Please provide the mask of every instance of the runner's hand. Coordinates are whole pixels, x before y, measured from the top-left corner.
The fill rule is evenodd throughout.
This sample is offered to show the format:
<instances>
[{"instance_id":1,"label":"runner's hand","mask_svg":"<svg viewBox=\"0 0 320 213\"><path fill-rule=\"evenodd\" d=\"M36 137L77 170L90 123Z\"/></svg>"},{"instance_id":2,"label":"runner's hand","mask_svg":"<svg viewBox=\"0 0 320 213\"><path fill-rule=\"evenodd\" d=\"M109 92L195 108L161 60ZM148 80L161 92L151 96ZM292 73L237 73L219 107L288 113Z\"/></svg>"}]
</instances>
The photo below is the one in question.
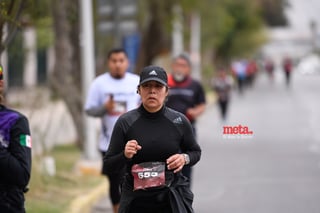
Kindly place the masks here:
<instances>
[{"instance_id":1,"label":"runner's hand","mask_svg":"<svg viewBox=\"0 0 320 213\"><path fill-rule=\"evenodd\" d=\"M115 102L114 101L113 96L111 93L109 99L105 104L105 106L108 113L112 112L115 106Z\"/></svg>"},{"instance_id":2,"label":"runner's hand","mask_svg":"<svg viewBox=\"0 0 320 213\"><path fill-rule=\"evenodd\" d=\"M131 140L127 142L124 150L124 154L126 158L130 159L136 154L139 149L140 151L142 147L140 146L136 140Z\"/></svg>"},{"instance_id":3,"label":"runner's hand","mask_svg":"<svg viewBox=\"0 0 320 213\"><path fill-rule=\"evenodd\" d=\"M171 156L167 159L167 168L170 170L174 170L174 173L176 173L182 170L182 169L186 162L185 163L185 159L183 155L184 154L175 154Z\"/></svg>"}]
</instances>

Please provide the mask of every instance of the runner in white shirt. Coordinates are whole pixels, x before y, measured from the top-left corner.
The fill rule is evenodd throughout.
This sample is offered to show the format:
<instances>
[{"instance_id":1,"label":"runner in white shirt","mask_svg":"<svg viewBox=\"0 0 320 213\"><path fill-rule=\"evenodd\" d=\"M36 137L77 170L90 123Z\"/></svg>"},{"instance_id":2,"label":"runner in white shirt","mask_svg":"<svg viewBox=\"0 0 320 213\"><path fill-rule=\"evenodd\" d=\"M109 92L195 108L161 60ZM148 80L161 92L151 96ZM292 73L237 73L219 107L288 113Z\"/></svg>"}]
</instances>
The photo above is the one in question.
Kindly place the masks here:
<instances>
[{"instance_id":1,"label":"runner in white shirt","mask_svg":"<svg viewBox=\"0 0 320 213\"><path fill-rule=\"evenodd\" d=\"M125 71L127 71L129 63L126 52L120 48L111 50L108 54L108 65L109 71L99 76L93 81L88 94L85 106L85 110L88 115L101 118L101 122L102 126L99 141L99 149L103 156L108 148L114 125L120 115L137 107L140 103L140 96L135 92L139 83L139 76ZM110 197L113 205L114 213L117 213L120 199L120 186L119 188L120 181L123 175L123 171L116 171L107 173L103 165L102 173L109 178L110 186Z\"/></svg>"}]
</instances>

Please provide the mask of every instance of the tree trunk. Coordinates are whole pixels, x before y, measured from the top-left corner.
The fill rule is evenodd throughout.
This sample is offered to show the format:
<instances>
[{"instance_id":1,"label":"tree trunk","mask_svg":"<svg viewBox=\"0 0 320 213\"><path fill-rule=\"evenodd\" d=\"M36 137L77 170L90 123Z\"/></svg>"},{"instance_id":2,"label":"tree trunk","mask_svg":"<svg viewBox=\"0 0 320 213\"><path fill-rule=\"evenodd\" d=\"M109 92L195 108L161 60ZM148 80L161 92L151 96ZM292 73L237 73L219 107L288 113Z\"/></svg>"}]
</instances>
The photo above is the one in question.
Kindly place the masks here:
<instances>
[{"instance_id":1,"label":"tree trunk","mask_svg":"<svg viewBox=\"0 0 320 213\"><path fill-rule=\"evenodd\" d=\"M26 4L26 1L22 0L13 0L9 1L1 1L0 6L0 56L2 55L1 54L13 39L17 33L17 29L21 23L20 18L21 15L24 8ZM6 31L3 27L7 27Z\"/></svg>"},{"instance_id":2,"label":"tree trunk","mask_svg":"<svg viewBox=\"0 0 320 213\"><path fill-rule=\"evenodd\" d=\"M138 62L137 63L136 70L139 71L145 66L149 65L153 62L154 58L160 54L160 53L168 51L169 47L169 39L166 32L165 27L165 20L166 16L170 15L171 10L169 9L171 5L161 1L156 0L152 0L148 2L149 6L148 5L150 15L150 19L145 30L143 32L142 39L142 43L139 52Z\"/></svg>"},{"instance_id":3,"label":"tree trunk","mask_svg":"<svg viewBox=\"0 0 320 213\"><path fill-rule=\"evenodd\" d=\"M68 6L68 14L69 22L71 29L69 36L70 37L71 45L73 48L72 61L72 65L73 69L71 70L74 81L77 84L75 84L81 95L82 91L81 82L82 82L81 77L81 57L80 36L79 38L80 30L80 26L79 22L80 18L80 7L79 2L78 0L76 1L67 1Z\"/></svg>"},{"instance_id":4,"label":"tree trunk","mask_svg":"<svg viewBox=\"0 0 320 213\"><path fill-rule=\"evenodd\" d=\"M50 81L52 87L62 99L65 103L72 117L78 138L76 142L81 150L83 147L83 106L81 92L81 87L79 79L80 73L80 69L77 65L79 62L79 52L77 48L80 43L71 43L73 35L77 32L71 32L72 19L71 21L69 16L71 8L69 8L75 5L69 1L62 1L54 0L52 3L52 9L54 22L55 42L54 49L55 47L55 55L56 61L54 66L54 70L51 76Z\"/></svg>"}]
</instances>

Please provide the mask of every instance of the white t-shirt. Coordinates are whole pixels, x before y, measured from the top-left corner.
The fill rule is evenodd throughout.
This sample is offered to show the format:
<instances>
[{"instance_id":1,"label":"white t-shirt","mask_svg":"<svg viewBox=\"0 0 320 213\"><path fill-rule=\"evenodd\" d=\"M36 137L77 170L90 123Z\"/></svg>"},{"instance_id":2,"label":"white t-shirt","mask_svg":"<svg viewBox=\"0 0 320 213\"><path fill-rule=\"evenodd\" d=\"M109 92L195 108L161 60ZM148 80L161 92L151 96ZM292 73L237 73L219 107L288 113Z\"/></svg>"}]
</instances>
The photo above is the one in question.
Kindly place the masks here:
<instances>
[{"instance_id":1,"label":"white t-shirt","mask_svg":"<svg viewBox=\"0 0 320 213\"><path fill-rule=\"evenodd\" d=\"M140 103L140 96L136 93L137 87L139 83L139 78L137 75L127 72L123 78L119 79L114 78L108 73L103 74L99 76L95 79L91 85L87 98L85 106L85 110L92 109L90 108L100 107L106 103L112 94L115 102L115 110L111 113L107 113L101 118L101 122L102 126L99 141L99 149L102 151L107 151L110 141L111 136L115 123L120 115L137 107Z\"/></svg>"}]
</instances>

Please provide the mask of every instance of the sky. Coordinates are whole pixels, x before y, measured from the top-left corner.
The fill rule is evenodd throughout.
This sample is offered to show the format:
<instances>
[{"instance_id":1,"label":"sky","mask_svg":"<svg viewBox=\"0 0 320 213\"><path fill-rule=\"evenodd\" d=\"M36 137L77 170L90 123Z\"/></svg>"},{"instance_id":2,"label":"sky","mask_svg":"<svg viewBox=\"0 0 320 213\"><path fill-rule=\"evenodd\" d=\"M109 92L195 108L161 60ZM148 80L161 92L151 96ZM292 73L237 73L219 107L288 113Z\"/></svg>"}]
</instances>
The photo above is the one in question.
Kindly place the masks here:
<instances>
[{"instance_id":1,"label":"sky","mask_svg":"<svg viewBox=\"0 0 320 213\"><path fill-rule=\"evenodd\" d=\"M286 55L296 58L300 58L305 56L310 53L312 46L311 33L310 24L312 20L317 23L318 41L320 38L320 0L288 0L291 6L286 9L286 13L289 23L289 27L279 27L270 29L270 42L263 47L262 52L267 56L273 58L276 63L280 63L282 58Z\"/></svg>"},{"instance_id":2,"label":"sky","mask_svg":"<svg viewBox=\"0 0 320 213\"><path fill-rule=\"evenodd\" d=\"M289 0L291 7L286 10L286 13L290 23L290 27L294 30L302 31L306 31L306 30L310 32L310 24L311 20L317 21L316 22L319 30L320 26L320 0Z\"/></svg>"}]
</instances>

